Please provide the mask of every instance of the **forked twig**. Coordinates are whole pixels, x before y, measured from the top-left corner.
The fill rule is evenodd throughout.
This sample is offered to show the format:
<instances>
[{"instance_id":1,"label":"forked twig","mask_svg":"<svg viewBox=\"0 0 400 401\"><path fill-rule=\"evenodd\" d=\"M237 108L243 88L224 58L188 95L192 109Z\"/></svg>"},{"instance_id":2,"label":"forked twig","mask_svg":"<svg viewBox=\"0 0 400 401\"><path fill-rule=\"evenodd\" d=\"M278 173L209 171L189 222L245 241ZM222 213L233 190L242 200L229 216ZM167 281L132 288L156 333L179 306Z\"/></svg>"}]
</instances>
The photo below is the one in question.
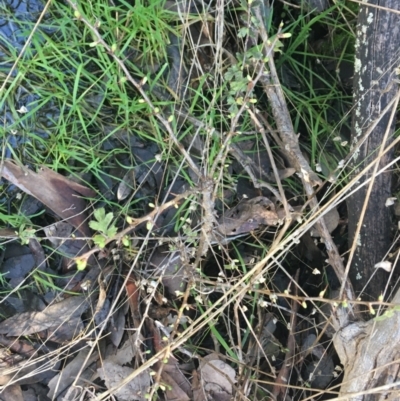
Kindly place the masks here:
<instances>
[{"instance_id":1,"label":"forked twig","mask_svg":"<svg viewBox=\"0 0 400 401\"><path fill-rule=\"evenodd\" d=\"M297 170L310 203L311 209L318 211L319 205L317 200L314 195L314 187L323 184L317 175L312 169L300 150L298 139L295 133L285 98L276 70L273 58L269 56L268 60L269 74L264 74L261 81L265 92L267 95L281 140L284 145L284 151L290 159ZM316 227L325 245L329 257L329 261L345 290L345 298L350 301L355 299L354 292L350 281L345 278L345 268L336 245L331 236L323 218L316 221ZM265 28L260 9L256 6L253 10L259 22L259 33L261 38L265 44L264 49L266 55L268 51L268 35ZM339 325L344 325L345 321L341 321Z\"/></svg>"}]
</instances>

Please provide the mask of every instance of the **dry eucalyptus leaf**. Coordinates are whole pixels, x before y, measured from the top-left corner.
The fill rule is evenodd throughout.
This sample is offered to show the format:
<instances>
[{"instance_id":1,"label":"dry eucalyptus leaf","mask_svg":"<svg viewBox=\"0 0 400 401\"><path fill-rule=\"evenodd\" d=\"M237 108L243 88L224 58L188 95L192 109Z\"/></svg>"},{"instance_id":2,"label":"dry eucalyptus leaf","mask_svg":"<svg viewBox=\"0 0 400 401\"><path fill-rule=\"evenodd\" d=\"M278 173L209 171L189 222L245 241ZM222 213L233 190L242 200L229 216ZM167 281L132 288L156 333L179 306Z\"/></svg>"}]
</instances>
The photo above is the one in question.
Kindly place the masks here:
<instances>
[{"instance_id":1,"label":"dry eucalyptus leaf","mask_svg":"<svg viewBox=\"0 0 400 401\"><path fill-rule=\"evenodd\" d=\"M322 358L310 363L308 363L303 371L303 379L309 381L313 388L323 389L327 387L332 380L333 379L334 365L333 361L330 355L324 354Z\"/></svg>"},{"instance_id":2,"label":"dry eucalyptus leaf","mask_svg":"<svg viewBox=\"0 0 400 401\"><path fill-rule=\"evenodd\" d=\"M321 389L325 388L333 378L334 365L331 357L323 346L317 342L317 336L314 334L309 334L304 340L302 346L302 351L305 357L309 353L315 357L315 361L306 363L306 366L302 372L304 380L309 380L314 387Z\"/></svg>"},{"instance_id":3,"label":"dry eucalyptus leaf","mask_svg":"<svg viewBox=\"0 0 400 401\"><path fill-rule=\"evenodd\" d=\"M15 278L22 278L26 276L35 266L35 261L33 255L29 253L30 254L23 254L6 259L0 266L0 273L2 273L4 278L10 279Z\"/></svg>"},{"instance_id":4,"label":"dry eucalyptus leaf","mask_svg":"<svg viewBox=\"0 0 400 401\"><path fill-rule=\"evenodd\" d=\"M132 400L146 401L145 395L149 390L151 379L148 370L140 373L128 383L124 386L115 391L114 395L121 401L134 401ZM105 382L107 388L110 389L116 386L121 381L134 372L134 369L127 367L123 367L111 361L104 361L103 366L97 370L99 375Z\"/></svg>"},{"instance_id":5,"label":"dry eucalyptus leaf","mask_svg":"<svg viewBox=\"0 0 400 401\"><path fill-rule=\"evenodd\" d=\"M131 169L126 172L126 173L122 179L118 187L117 194L117 199L119 200L123 200L127 198L132 192L135 184L135 169Z\"/></svg>"},{"instance_id":6,"label":"dry eucalyptus leaf","mask_svg":"<svg viewBox=\"0 0 400 401\"><path fill-rule=\"evenodd\" d=\"M4 401L24 401L24 399L22 391L20 385L16 384L11 385L7 386L1 391L1 396Z\"/></svg>"},{"instance_id":7,"label":"dry eucalyptus leaf","mask_svg":"<svg viewBox=\"0 0 400 401\"><path fill-rule=\"evenodd\" d=\"M177 293L175 292L184 292L186 288L185 276L183 268L183 263L180 256L181 255L179 250L175 251L170 251L165 247L158 247L150 259L150 267L156 269L156 276L162 275L162 281L164 288L172 295Z\"/></svg>"},{"instance_id":8,"label":"dry eucalyptus leaf","mask_svg":"<svg viewBox=\"0 0 400 401\"><path fill-rule=\"evenodd\" d=\"M174 383L179 383L172 390L174 391L176 398L170 396L169 399L181 399L182 401L187 399L189 400L193 399L193 393L192 388L190 383L180 368L179 364L175 362L174 358L169 358L168 363L164 365L163 374L168 374L168 378L162 376L164 380L168 383L168 379L169 378L172 379ZM167 393L167 396L171 395Z\"/></svg>"},{"instance_id":9,"label":"dry eucalyptus leaf","mask_svg":"<svg viewBox=\"0 0 400 401\"><path fill-rule=\"evenodd\" d=\"M331 233L335 230L339 223L340 217L338 212L336 208L333 208L327 212L323 217L327 226L329 233ZM310 235L314 237L320 237L320 236L315 226L310 230Z\"/></svg>"},{"instance_id":10,"label":"dry eucalyptus leaf","mask_svg":"<svg viewBox=\"0 0 400 401\"><path fill-rule=\"evenodd\" d=\"M57 400L62 401L71 401L86 400L85 394L87 394L87 390L91 391L91 386L95 376L97 376L97 363L95 362L88 366L80 373L79 378L76 379L76 382L61 393ZM76 377L76 373L73 376L74 379ZM41 401L39 400L32 400L35 401Z\"/></svg>"},{"instance_id":11,"label":"dry eucalyptus leaf","mask_svg":"<svg viewBox=\"0 0 400 401\"><path fill-rule=\"evenodd\" d=\"M75 229L72 225L66 222L62 222L60 221L46 227L44 229L47 237L57 250L70 257L75 257L83 253L87 246L86 240L75 238L71 235Z\"/></svg>"},{"instance_id":12,"label":"dry eucalyptus leaf","mask_svg":"<svg viewBox=\"0 0 400 401\"><path fill-rule=\"evenodd\" d=\"M161 374L162 381L167 384L165 393L168 400L181 401L190 401L191 399L188 395L180 386L176 380L169 374L164 370L163 370Z\"/></svg>"},{"instance_id":13,"label":"dry eucalyptus leaf","mask_svg":"<svg viewBox=\"0 0 400 401\"><path fill-rule=\"evenodd\" d=\"M223 361L218 358L217 354L211 354L204 358L199 368L201 373L201 377L206 387L214 391L221 392L225 392L232 395L232 384L236 382L236 373L234 369L229 365Z\"/></svg>"},{"instance_id":14,"label":"dry eucalyptus leaf","mask_svg":"<svg viewBox=\"0 0 400 401\"><path fill-rule=\"evenodd\" d=\"M64 222L60 221L53 224L44 227L44 231L48 240L56 247L59 247L65 240L65 239L69 238L74 229L71 224Z\"/></svg>"},{"instance_id":15,"label":"dry eucalyptus leaf","mask_svg":"<svg viewBox=\"0 0 400 401\"><path fill-rule=\"evenodd\" d=\"M22 391L23 396L23 400L26 401L38 401L37 393L36 392L34 388L31 387L24 391Z\"/></svg>"},{"instance_id":16,"label":"dry eucalyptus leaf","mask_svg":"<svg viewBox=\"0 0 400 401\"><path fill-rule=\"evenodd\" d=\"M110 329L111 331L110 336L111 342L115 345L113 346L117 347L120 345L122 338L125 332L125 323L126 321L125 316L129 309L129 305L126 301L123 306L116 311L114 319L114 325L111 325Z\"/></svg>"},{"instance_id":17,"label":"dry eucalyptus leaf","mask_svg":"<svg viewBox=\"0 0 400 401\"><path fill-rule=\"evenodd\" d=\"M193 397L193 401L207 401L207 397L205 393L204 388L201 384L199 374L195 369L192 374L192 381Z\"/></svg>"},{"instance_id":18,"label":"dry eucalyptus leaf","mask_svg":"<svg viewBox=\"0 0 400 401\"><path fill-rule=\"evenodd\" d=\"M4 386L9 384L16 383L20 385L26 385L50 380L55 375L55 371L59 369L60 361L55 358L49 358L42 356L36 359L30 358L29 362L28 360L20 355L14 354L11 362L9 361L10 357L9 349L0 347L0 386Z\"/></svg>"},{"instance_id":19,"label":"dry eucalyptus leaf","mask_svg":"<svg viewBox=\"0 0 400 401\"><path fill-rule=\"evenodd\" d=\"M112 350L111 347L107 349L107 355L105 361L115 363L121 366L125 365L131 362L133 358L137 355L139 351L135 345L133 339L129 338L123 343L122 348L120 348L115 351Z\"/></svg>"},{"instance_id":20,"label":"dry eucalyptus leaf","mask_svg":"<svg viewBox=\"0 0 400 401\"><path fill-rule=\"evenodd\" d=\"M269 358L277 358L281 352L282 346L273 334L276 329L276 319L271 313L267 312L264 320L264 324L261 331L257 339L258 341L254 343L254 346L249 349L247 354L248 358L258 357L266 355Z\"/></svg>"},{"instance_id":21,"label":"dry eucalyptus leaf","mask_svg":"<svg viewBox=\"0 0 400 401\"><path fill-rule=\"evenodd\" d=\"M0 323L0 334L5 334L9 336L14 336L29 335L35 333L54 327L60 327L65 324L68 325L71 320L74 321L74 318L78 318L89 306L89 302L87 298L82 296L68 298L58 303L53 304L49 306L41 312L27 312L15 315Z\"/></svg>"},{"instance_id":22,"label":"dry eucalyptus leaf","mask_svg":"<svg viewBox=\"0 0 400 401\"><path fill-rule=\"evenodd\" d=\"M51 399L55 398L62 392L68 388L74 381L76 375L84 365L88 366L99 358L99 354L96 350L87 361L87 357L90 351L89 347L82 350L62 369L60 373L53 377L50 381L48 385L49 389L47 396Z\"/></svg>"},{"instance_id":23,"label":"dry eucalyptus leaf","mask_svg":"<svg viewBox=\"0 0 400 401\"><path fill-rule=\"evenodd\" d=\"M86 237L90 237L91 233L87 221L87 215L85 211L88 203L81 197L95 197L95 192L88 188L72 181L61 175L45 167L44 167L37 173L25 167L19 166L12 161L7 159L3 163L2 176L28 194L34 197L47 206L62 219L69 222Z\"/></svg>"}]
</instances>

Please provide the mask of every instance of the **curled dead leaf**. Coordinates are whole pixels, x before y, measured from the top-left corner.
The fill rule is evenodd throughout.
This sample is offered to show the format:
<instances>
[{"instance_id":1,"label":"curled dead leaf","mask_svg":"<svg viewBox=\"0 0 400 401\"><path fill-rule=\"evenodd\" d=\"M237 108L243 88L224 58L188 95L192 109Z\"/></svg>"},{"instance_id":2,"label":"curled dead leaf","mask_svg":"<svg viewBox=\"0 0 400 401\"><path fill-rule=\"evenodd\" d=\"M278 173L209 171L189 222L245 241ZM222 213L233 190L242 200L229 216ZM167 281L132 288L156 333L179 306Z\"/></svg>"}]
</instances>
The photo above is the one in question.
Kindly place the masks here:
<instances>
[{"instance_id":1,"label":"curled dead leaf","mask_svg":"<svg viewBox=\"0 0 400 401\"><path fill-rule=\"evenodd\" d=\"M279 218L273 202L267 198L261 196L255 198L243 201L233 208L225 212L218 221L218 225L217 230L224 235L235 235L252 231L259 228L261 226L271 226L279 224Z\"/></svg>"},{"instance_id":2,"label":"curled dead leaf","mask_svg":"<svg viewBox=\"0 0 400 401\"><path fill-rule=\"evenodd\" d=\"M392 270L392 263L388 261L382 261L376 264L375 264L374 268L379 269L377 268L381 268L386 271L389 272Z\"/></svg>"}]
</instances>

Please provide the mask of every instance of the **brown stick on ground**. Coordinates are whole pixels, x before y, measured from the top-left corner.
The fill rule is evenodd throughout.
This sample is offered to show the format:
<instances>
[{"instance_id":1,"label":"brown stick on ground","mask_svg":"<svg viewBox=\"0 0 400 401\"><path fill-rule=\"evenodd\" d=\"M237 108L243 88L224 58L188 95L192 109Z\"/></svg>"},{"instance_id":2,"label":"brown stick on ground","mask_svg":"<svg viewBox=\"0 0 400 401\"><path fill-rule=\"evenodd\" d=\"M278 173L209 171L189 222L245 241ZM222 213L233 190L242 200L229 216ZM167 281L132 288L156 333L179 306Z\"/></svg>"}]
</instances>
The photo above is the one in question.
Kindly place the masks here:
<instances>
[{"instance_id":1,"label":"brown stick on ground","mask_svg":"<svg viewBox=\"0 0 400 401\"><path fill-rule=\"evenodd\" d=\"M287 347L288 351L286 352L284 361L272 390L273 395L277 401L282 400L287 400L285 392L287 388L289 380L289 370L293 365L293 361L292 359L295 353L296 342L294 333L297 323L297 316L299 301L292 299L292 313L290 319L289 335L288 336ZM300 270L298 269L294 280L296 284L294 285L295 291L295 296L297 296L298 290L297 282L298 284L299 274Z\"/></svg>"},{"instance_id":2,"label":"brown stick on ground","mask_svg":"<svg viewBox=\"0 0 400 401\"><path fill-rule=\"evenodd\" d=\"M276 70L273 58L268 57L269 74L264 74L260 80L269 100L275 122L282 142L285 147L281 150L285 152L288 158L299 174L304 188L309 199L311 210L318 211L319 205L315 195L314 187L323 184L316 174L312 169L300 150L297 136L295 133L285 98ZM333 268L339 280L345 288L344 297L350 301L355 299L353 288L350 281L346 279L345 273L345 269L338 250L331 236L323 218L317 221L316 227L326 247L329 258L329 263ZM267 48L268 38L263 21L259 6L254 6L253 10L259 22L260 30L259 34ZM338 326L343 327L348 323L348 314L341 314L338 318ZM257 68L264 68L263 64ZM268 54L268 48L264 51Z\"/></svg>"}]
</instances>

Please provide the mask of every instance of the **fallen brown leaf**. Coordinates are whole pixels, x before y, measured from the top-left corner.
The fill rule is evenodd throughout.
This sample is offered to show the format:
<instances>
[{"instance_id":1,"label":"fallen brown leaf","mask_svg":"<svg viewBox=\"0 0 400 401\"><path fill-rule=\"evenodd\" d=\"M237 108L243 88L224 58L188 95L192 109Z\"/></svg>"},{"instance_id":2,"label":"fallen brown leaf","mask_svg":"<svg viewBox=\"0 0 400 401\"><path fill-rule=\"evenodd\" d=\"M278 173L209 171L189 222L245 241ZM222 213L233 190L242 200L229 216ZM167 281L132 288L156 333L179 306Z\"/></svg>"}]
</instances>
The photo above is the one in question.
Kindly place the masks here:
<instances>
[{"instance_id":1,"label":"fallen brown leaf","mask_svg":"<svg viewBox=\"0 0 400 401\"><path fill-rule=\"evenodd\" d=\"M41 312L27 312L15 315L0 323L0 334L5 334L9 336L20 336L33 334L53 327L59 327L73 319L79 317L89 306L89 301L87 297L82 296L68 298L60 302L51 305Z\"/></svg>"},{"instance_id":2,"label":"fallen brown leaf","mask_svg":"<svg viewBox=\"0 0 400 401\"><path fill-rule=\"evenodd\" d=\"M150 375L148 371L145 371L138 374L137 376L124 386L115 391L115 396L121 401L131 401L135 400L144 401L146 400L145 396L149 389L151 381ZM104 361L103 366L97 370L102 380L104 380L108 389L112 388L125 378L133 373L134 369L127 367L123 367L111 361Z\"/></svg>"},{"instance_id":3,"label":"fallen brown leaf","mask_svg":"<svg viewBox=\"0 0 400 401\"><path fill-rule=\"evenodd\" d=\"M275 206L272 201L265 197L260 196L249 200L244 200L233 208L225 212L218 221L218 225L217 230L224 235L235 235L252 231L257 229L263 225L267 226L276 225L279 223L279 217L275 209Z\"/></svg>"},{"instance_id":4,"label":"fallen brown leaf","mask_svg":"<svg viewBox=\"0 0 400 401\"><path fill-rule=\"evenodd\" d=\"M85 212L87 202L81 197L95 197L95 192L88 188L72 181L61 175L45 167L44 167L37 173L27 168L16 165L12 160L5 160L1 172L2 176L28 194L36 198L48 207L62 219L69 222L84 236L89 237L91 234L87 221L87 216Z\"/></svg>"}]
</instances>

